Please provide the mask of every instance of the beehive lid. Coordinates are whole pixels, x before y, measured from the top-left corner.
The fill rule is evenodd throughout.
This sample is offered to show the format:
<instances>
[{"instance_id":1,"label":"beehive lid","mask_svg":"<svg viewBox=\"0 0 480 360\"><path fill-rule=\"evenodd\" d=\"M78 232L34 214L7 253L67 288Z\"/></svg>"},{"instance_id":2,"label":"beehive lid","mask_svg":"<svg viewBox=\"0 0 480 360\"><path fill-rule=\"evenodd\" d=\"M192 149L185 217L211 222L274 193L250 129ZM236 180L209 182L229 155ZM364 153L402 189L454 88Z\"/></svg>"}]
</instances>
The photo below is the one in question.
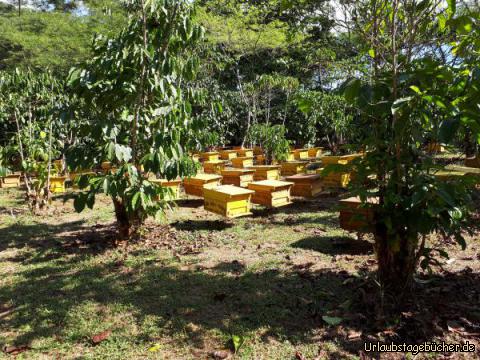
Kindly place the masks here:
<instances>
[{"instance_id":1,"label":"beehive lid","mask_svg":"<svg viewBox=\"0 0 480 360\"><path fill-rule=\"evenodd\" d=\"M216 151L212 151L210 152L205 152L200 155L202 155L206 156L211 155L216 155L220 154Z\"/></svg>"},{"instance_id":2,"label":"beehive lid","mask_svg":"<svg viewBox=\"0 0 480 360\"><path fill-rule=\"evenodd\" d=\"M212 165L225 164L228 162L224 160L214 160L212 161L206 161L202 164L206 165L204 164Z\"/></svg>"},{"instance_id":3,"label":"beehive lid","mask_svg":"<svg viewBox=\"0 0 480 360\"><path fill-rule=\"evenodd\" d=\"M455 171L462 172L468 174L480 174L480 169L471 167L455 165L450 165L445 168L445 169L451 171Z\"/></svg>"},{"instance_id":4,"label":"beehive lid","mask_svg":"<svg viewBox=\"0 0 480 360\"><path fill-rule=\"evenodd\" d=\"M222 175L229 176L239 176L243 175L254 174L255 172L255 170L249 169L224 169L226 170L222 170Z\"/></svg>"},{"instance_id":5,"label":"beehive lid","mask_svg":"<svg viewBox=\"0 0 480 360\"><path fill-rule=\"evenodd\" d=\"M317 174L297 174L299 175L295 175L287 177L286 180L289 181L296 183L310 182L321 179L321 176Z\"/></svg>"},{"instance_id":6,"label":"beehive lid","mask_svg":"<svg viewBox=\"0 0 480 360\"><path fill-rule=\"evenodd\" d=\"M249 184L249 189L262 189L266 188L276 190L274 189L281 188L287 186L291 186L295 183L276 180L262 180L264 181L260 181L254 182Z\"/></svg>"},{"instance_id":7,"label":"beehive lid","mask_svg":"<svg viewBox=\"0 0 480 360\"><path fill-rule=\"evenodd\" d=\"M218 180L222 179L222 176L214 174L197 174L195 177L189 178L192 179L204 181L207 181Z\"/></svg>"},{"instance_id":8,"label":"beehive lid","mask_svg":"<svg viewBox=\"0 0 480 360\"><path fill-rule=\"evenodd\" d=\"M54 181L63 181L67 180L67 177L63 176L57 177L53 176L49 178L51 179L49 180Z\"/></svg>"},{"instance_id":9,"label":"beehive lid","mask_svg":"<svg viewBox=\"0 0 480 360\"><path fill-rule=\"evenodd\" d=\"M247 195L252 194L255 192L254 191L238 187L231 185L222 185L222 186L215 187L217 188L206 190L208 191L212 191L224 194L230 196Z\"/></svg>"},{"instance_id":10,"label":"beehive lid","mask_svg":"<svg viewBox=\"0 0 480 360\"><path fill-rule=\"evenodd\" d=\"M282 167L278 165L255 165L257 166L248 167L255 170L278 170Z\"/></svg>"},{"instance_id":11,"label":"beehive lid","mask_svg":"<svg viewBox=\"0 0 480 360\"><path fill-rule=\"evenodd\" d=\"M227 149L223 149L225 150L221 150L221 153L225 153L229 154L230 153L237 153L237 150Z\"/></svg>"},{"instance_id":12,"label":"beehive lid","mask_svg":"<svg viewBox=\"0 0 480 360\"><path fill-rule=\"evenodd\" d=\"M308 149L296 149L293 151L298 153L299 152L308 152Z\"/></svg>"},{"instance_id":13,"label":"beehive lid","mask_svg":"<svg viewBox=\"0 0 480 360\"><path fill-rule=\"evenodd\" d=\"M342 204L357 205L362 203L360 197L350 197L352 198L343 199L339 201ZM378 204L379 202L378 198L368 198L367 201L370 204Z\"/></svg>"},{"instance_id":14,"label":"beehive lid","mask_svg":"<svg viewBox=\"0 0 480 360\"><path fill-rule=\"evenodd\" d=\"M153 180L148 180L152 183L162 185L160 186L167 185L176 185L181 183L181 179L168 180L166 179L151 179Z\"/></svg>"},{"instance_id":15,"label":"beehive lid","mask_svg":"<svg viewBox=\"0 0 480 360\"><path fill-rule=\"evenodd\" d=\"M234 161L241 161L248 160L252 160L255 158L253 157L238 157L236 158L231 160Z\"/></svg>"},{"instance_id":16,"label":"beehive lid","mask_svg":"<svg viewBox=\"0 0 480 360\"><path fill-rule=\"evenodd\" d=\"M308 164L308 161L287 161L282 164L300 165L304 165Z\"/></svg>"}]
</instances>

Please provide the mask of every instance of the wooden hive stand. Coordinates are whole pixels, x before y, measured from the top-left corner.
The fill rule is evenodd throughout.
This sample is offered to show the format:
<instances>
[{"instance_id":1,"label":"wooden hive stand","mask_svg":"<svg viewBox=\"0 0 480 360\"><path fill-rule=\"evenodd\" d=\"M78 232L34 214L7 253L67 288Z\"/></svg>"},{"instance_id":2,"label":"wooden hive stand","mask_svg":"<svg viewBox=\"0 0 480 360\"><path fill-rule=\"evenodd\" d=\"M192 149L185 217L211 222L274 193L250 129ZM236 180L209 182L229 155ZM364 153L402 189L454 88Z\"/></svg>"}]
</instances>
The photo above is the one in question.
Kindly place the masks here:
<instances>
[{"instance_id":1,"label":"wooden hive stand","mask_svg":"<svg viewBox=\"0 0 480 360\"><path fill-rule=\"evenodd\" d=\"M166 195L164 200L169 201L178 200L180 197L180 186L182 182L180 179L175 180L159 179L151 179L153 180L148 180L152 183L157 185L158 186L166 188L170 190Z\"/></svg>"},{"instance_id":2,"label":"wooden hive stand","mask_svg":"<svg viewBox=\"0 0 480 360\"><path fill-rule=\"evenodd\" d=\"M220 156L218 152L205 152L200 154L200 159L203 161L216 161L220 160L219 156Z\"/></svg>"},{"instance_id":3,"label":"wooden hive stand","mask_svg":"<svg viewBox=\"0 0 480 360\"><path fill-rule=\"evenodd\" d=\"M231 185L224 185L212 189L204 188L205 210L230 218L234 218L251 215L251 197L256 192Z\"/></svg>"},{"instance_id":4,"label":"wooden hive stand","mask_svg":"<svg viewBox=\"0 0 480 360\"><path fill-rule=\"evenodd\" d=\"M255 193L252 198L252 202L258 204L263 205L267 207L274 208L285 206L291 204L291 197L290 190L294 184L292 182L288 182L275 180L266 180L250 183L248 186L249 189L255 191Z\"/></svg>"},{"instance_id":5,"label":"wooden hive stand","mask_svg":"<svg viewBox=\"0 0 480 360\"><path fill-rule=\"evenodd\" d=\"M375 205L378 204L378 199L369 199L368 202L374 207L363 207L360 198L356 197L352 197L344 200L340 200L340 225L343 230L362 233L370 233L374 231L375 211Z\"/></svg>"},{"instance_id":6,"label":"wooden hive stand","mask_svg":"<svg viewBox=\"0 0 480 360\"><path fill-rule=\"evenodd\" d=\"M253 149L236 149L238 157L243 157L252 158L254 157L254 153Z\"/></svg>"},{"instance_id":7,"label":"wooden hive stand","mask_svg":"<svg viewBox=\"0 0 480 360\"><path fill-rule=\"evenodd\" d=\"M184 179L183 183L186 194L201 197L203 197L203 192L204 188L214 188L220 186L222 178L223 177L219 175L209 174L198 174L194 177Z\"/></svg>"},{"instance_id":8,"label":"wooden hive stand","mask_svg":"<svg viewBox=\"0 0 480 360\"><path fill-rule=\"evenodd\" d=\"M254 165L254 158L252 157L238 157L231 160L233 168L243 168L250 167Z\"/></svg>"},{"instance_id":9,"label":"wooden hive stand","mask_svg":"<svg viewBox=\"0 0 480 360\"><path fill-rule=\"evenodd\" d=\"M226 169L222 171L223 181L221 182L225 185L233 185L239 187L248 187L248 184L254 181L254 177L255 171L250 169Z\"/></svg>"},{"instance_id":10,"label":"wooden hive stand","mask_svg":"<svg viewBox=\"0 0 480 360\"><path fill-rule=\"evenodd\" d=\"M315 147L313 148L309 148L308 151L308 156L309 158L313 158L317 159L321 157L322 156L323 148L319 147Z\"/></svg>"},{"instance_id":11,"label":"wooden hive stand","mask_svg":"<svg viewBox=\"0 0 480 360\"><path fill-rule=\"evenodd\" d=\"M286 162L282 163L281 168L281 172L282 176L289 176L306 173L307 169L306 168L308 164L308 162L302 161L294 161L292 162Z\"/></svg>"},{"instance_id":12,"label":"wooden hive stand","mask_svg":"<svg viewBox=\"0 0 480 360\"><path fill-rule=\"evenodd\" d=\"M312 198L318 196L322 191L322 180L320 175L314 174L305 174L303 175L297 175L291 176L286 178L286 180L294 184L291 190L291 195L301 197Z\"/></svg>"},{"instance_id":13,"label":"wooden hive stand","mask_svg":"<svg viewBox=\"0 0 480 360\"><path fill-rule=\"evenodd\" d=\"M295 149L294 152L294 156L295 160L307 160L309 157L309 150L307 149Z\"/></svg>"},{"instance_id":14,"label":"wooden hive stand","mask_svg":"<svg viewBox=\"0 0 480 360\"><path fill-rule=\"evenodd\" d=\"M67 179L67 177L61 176L57 176L53 177L50 177L50 191L53 193L64 193L65 191L65 183Z\"/></svg>"},{"instance_id":15,"label":"wooden hive stand","mask_svg":"<svg viewBox=\"0 0 480 360\"><path fill-rule=\"evenodd\" d=\"M254 178L255 181L272 180L279 180L280 178L280 169L281 167L277 165L258 165L248 168L251 169L255 171Z\"/></svg>"},{"instance_id":16,"label":"wooden hive stand","mask_svg":"<svg viewBox=\"0 0 480 360\"><path fill-rule=\"evenodd\" d=\"M208 174L221 174L221 171L225 169L227 165L228 162L223 160L218 160L214 161L205 161L203 164L203 168L205 173Z\"/></svg>"},{"instance_id":17,"label":"wooden hive stand","mask_svg":"<svg viewBox=\"0 0 480 360\"><path fill-rule=\"evenodd\" d=\"M220 159L225 160L231 160L237 157L237 150L223 150L221 151L220 152Z\"/></svg>"},{"instance_id":18,"label":"wooden hive stand","mask_svg":"<svg viewBox=\"0 0 480 360\"><path fill-rule=\"evenodd\" d=\"M11 174L0 178L0 188L12 188L19 187L20 185L20 174Z\"/></svg>"}]
</instances>

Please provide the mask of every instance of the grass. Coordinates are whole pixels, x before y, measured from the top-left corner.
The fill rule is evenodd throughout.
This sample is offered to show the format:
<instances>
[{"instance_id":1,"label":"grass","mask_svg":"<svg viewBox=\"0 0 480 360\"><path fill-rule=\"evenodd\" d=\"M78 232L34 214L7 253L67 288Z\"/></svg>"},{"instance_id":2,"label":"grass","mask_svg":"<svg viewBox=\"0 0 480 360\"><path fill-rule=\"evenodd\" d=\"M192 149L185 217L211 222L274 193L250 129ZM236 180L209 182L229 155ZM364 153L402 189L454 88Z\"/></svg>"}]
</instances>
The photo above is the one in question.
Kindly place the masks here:
<instances>
[{"instance_id":1,"label":"grass","mask_svg":"<svg viewBox=\"0 0 480 360\"><path fill-rule=\"evenodd\" d=\"M389 325L374 316L378 307L377 289L372 281L375 263L371 240L360 240L338 228L335 198L320 198L314 201L296 201L293 206L273 211L256 209L253 217L229 221L204 211L201 202L186 200L160 224L147 223L143 241L120 247L113 247L113 213L108 199L99 199L95 209L78 215L73 210L71 196L57 197L50 215L33 217L23 205L20 192L0 190L0 293L0 342L2 346L28 346L28 350L17 355L18 359L205 359L217 351L228 350L231 357L237 359L296 359L296 352L306 358L359 359L364 341L399 341L444 340L459 341L466 336L450 331L452 323L460 323L466 331L462 318L473 324L480 323L479 296L478 238L464 254L452 245L447 246L456 260L447 266L447 271L434 273L422 288L409 313L404 314ZM244 342L236 354L231 353L232 336L239 336ZM343 322L331 327L323 320L324 316L339 317ZM94 345L93 337L103 333L107 339ZM470 358L471 354L462 354L454 358ZM433 323L438 327L437 333L430 331ZM0 359L13 357L2 352ZM475 343L479 337L469 336Z\"/></svg>"}]
</instances>

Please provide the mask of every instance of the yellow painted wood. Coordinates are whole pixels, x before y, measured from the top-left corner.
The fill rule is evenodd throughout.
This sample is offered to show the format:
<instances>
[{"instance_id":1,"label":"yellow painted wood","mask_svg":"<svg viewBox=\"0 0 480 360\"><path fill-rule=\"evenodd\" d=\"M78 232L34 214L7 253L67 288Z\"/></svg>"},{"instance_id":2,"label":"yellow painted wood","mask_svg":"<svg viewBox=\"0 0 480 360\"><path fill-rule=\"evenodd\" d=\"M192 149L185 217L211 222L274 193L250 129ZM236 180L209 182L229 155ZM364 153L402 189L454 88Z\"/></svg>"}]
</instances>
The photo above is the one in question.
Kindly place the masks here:
<instances>
[{"instance_id":1,"label":"yellow painted wood","mask_svg":"<svg viewBox=\"0 0 480 360\"><path fill-rule=\"evenodd\" d=\"M294 161L292 162L286 162L282 163L281 168L281 172L282 176L291 176L293 175L306 173L306 168L308 164L307 162L299 161Z\"/></svg>"},{"instance_id":2,"label":"yellow painted wood","mask_svg":"<svg viewBox=\"0 0 480 360\"><path fill-rule=\"evenodd\" d=\"M221 185L222 177L223 176L211 174L198 174L194 177L184 179L183 183L186 194L196 196L203 197L203 192L204 188L214 188Z\"/></svg>"},{"instance_id":3,"label":"yellow painted wood","mask_svg":"<svg viewBox=\"0 0 480 360\"><path fill-rule=\"evenodd\" d=\"M164 200L171 201L176 200L180 198L180 186L182 182L181 180L170 180L170 181L166 179L151 179L150 182L159 186L170 189L170 190L166 195L166 196Z\"/></svg>"},{"instance_id":4,"label":"yellow painted wood","mask_svg":"<svg viewBox=\"0 0 480 360\"><path fill-rule=\"evenodd\" d=\"M369 202L373 207L363 207L360 199L356 197L352 198L346 199L340 201L340 224L341 228L347 231L351 231L367 233L374 231L375 207L378 203L378 199L369 199Z\"/></svg>"},{"instance_id":5,"label":"yellow painted wood","mask_svg":"<svg viewBox=\"0 0 480 360\"><path fill-rule=\"evenodd\" d=\"M327 174L324 173L324 168L319 168L321 169L317 169L317 173L321 176L323 188L347 188L350 183L352 179L352 173L346 172L330 172Z\"/></svg>"},{"instance_id":6,"label":"yellow painted wood","mask_svg":"<svg viewBox=\"0 0 480 360\"><path fill-rule=\"evenodd\" d=\"M217 161L221 158L218 157L220 156L218 152L205 152L200 154L200 157L202 161Z\"/></svg>"},{"instance_id":7,"label":"yellow painted wood","mask_svg":"<svg viewBox=\"0 0 480 360\"><path fill-rule=\"evenodd\" d=\"M203 164L203 168L205 173L208 174L221 174L221 171L225 169L227 165L227 161L221 160L218 160L214 161L205 161Z\"/></svg>"},{"instance_id":8,"label":"yellow painted wood","mask_svg":"<svg viewBox=\"0 0 480 360\"><path fill-rule=\"evenodd\" d=\"M427 152L432 153L441 153L445 151L445 147L438 143L428 143L426 147Z\"/></svg>"},{"instance_id":9,"label":"yellow painted wood","mask_svg":"<svg viewBox=\"0 0 480 360\"><path fill-rule=\"evenodd\" d=\"M327 156L321 157L321 162L322 160L323 165L342 164L347 164L358 158L363 157L364 155L360 153L356 153L358 154L353 154L341 156Z\"/></svg>"},{"instance_id":10,"label":"yellow painted wood","mask_svg":"<svg viewBox=\"0 0 480 360\"><path fill-rule=\"evenodd\" d=\"M308 159L309 155L308 153L308 149L295 149L294 152L294 156L295 160L304 160Z\"/></svg>"},{"instance_id":11,"label":"yellow painted wood","mask_svg":"<svg viewBox=\"0 0 480 360\"><path fill-rule=\"evenodd\" d=\"M288 153L286 157L286 161L288 162L295 161L295 153L296 152L292 151Z\"/></svg>"},{"instance_id":12,"label":"yellow painted wood","mask_svg":"<svg viewBox=\"0 0 480 360\"><path fill-rule=\"evenodd\" d=\"M204 203L205 210L230 218L234 218L251 215L251 196L255 193L253 191L229 185L224 185L211 189L204 188L204 192L205 204Z\"/></svg>"},{"instance_id":13,"label":"yellow painted wood","mask_svg":"<svg viewBox=\"0 0 480 360\"><path fill-rule=\"evenodd\" d=\"M280 169L281 167L277 165L255 165L257 166L250 167L250 169L255 170L254 179L255 181L270 180L279 180L280 178Z\"/></svg>"},{"instance_id":14,"label":"yellow painted wood","mask_svg":"<svg viewBox=\"0 0 480 360\"><path fill-rule=\"evenodd\" d=\"M253 157L238 157L231 160L232 164L233 167L238 168L243 168L251 166L255 165L254 164Z\"/></svg>"},{"instance_id":15,"label":"yellow painted wood","mask_svg":"<svg viewBox=\"0 0 480 360\"><path fill-rule=\"evenodd\" d=\"M225 185L232 185L240 187L248 187L248 184L254 181L254 175L255 171L247 169L227 169L222 171L223 178L222 183Z\"/></svg>"},{"instance_id":16,"label":"yellow painted wood","mask_svg":"<svg viewBox=\"0 0 480 360\"><path fill-rule=\"evenodd\" d=\"M65 191L65 183L67 179L67 177L51 177L50 180L50 191L53 193L64 193Z\"/></svg>"},{"instance_id":17,"label":"yellow painted wood","mask_svg":"<svg viewBox=\"0 0 480 360\"><path fill-rule=\"evenodd\" d=\"M237 153L238 157L243 157L252 158L254 157L254 153L253 149L237 149Z\"/></svg>"},{"instance_id":18,"label":"yellow painted wood","mask_svg":"<svg viewBox=\"0 0 480 360\"><path fill-rule=\"evenodd\" d=\"M12 188L19 187L20 185L20 175L18 174L10 174L12 175L7 175L3 177L0 178L0 188Z\"/></svg>"},{"instance_id":19,"label":"yellow painted wood","mask_svg":"<svg viewBox=\"0 0 480 360\"><path fill-rule=\"evenodd\" d=\"M311 158L320 158L322 156L323 148L319 147L316 147L308 149L308 157Z\"/></svg>"},{"instance_id":20,"label":"yellow painted wood","mask_svg":"<svg viewBox=\"0 0 480 360\"><path fill-rule=\"evenodd\" d=\"M256 191L252 198L252 202L258 204L263 205L269 207L279 207L289 205L291 201L290 191L294 183L289 182L273 180L265 180L263 181L253 182L248 185L248 189Z\"/></svg>"},{"instance_id":21,"label":"yellow painted wood","mask_svg":"<svg viewBox=\"0 0 480 360\"><path fill-rule=\"evenodd\" d=\"M222 150L224 151L220 151L220 158L223 160L231 160L237 157L237 151L235 150Z\"/></svg>"},{"instance_id":22,"label":"yellow painted wood","mask_svg":"<svg viewBox=\"0 0 480 360\"><path fill-rule=\"evenodd\" d=\"M317 196L321 193L323 189L322 182L320 175L314 174L307 174L305 175L297 175L291 176L286 178L287 181L294 183L294 184L291 190L291 195L301 197L312 198Z\"/></svg>"}]
</instances>

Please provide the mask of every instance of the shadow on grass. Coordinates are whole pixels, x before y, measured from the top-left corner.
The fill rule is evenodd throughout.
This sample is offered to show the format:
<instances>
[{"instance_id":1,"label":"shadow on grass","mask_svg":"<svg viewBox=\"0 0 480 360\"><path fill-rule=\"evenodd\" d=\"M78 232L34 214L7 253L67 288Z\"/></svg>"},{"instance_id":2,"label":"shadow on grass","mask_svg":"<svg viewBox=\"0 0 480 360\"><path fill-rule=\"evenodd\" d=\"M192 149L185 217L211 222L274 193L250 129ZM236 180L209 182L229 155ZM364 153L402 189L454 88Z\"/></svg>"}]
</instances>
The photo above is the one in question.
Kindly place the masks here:
<instances>
[{"instance_id":1,"label":"shadow on grass","mask_svg":"<svg viewBox=\"0 0 480 360\"><path fill-rule=\"evenodd\" d=\"M222 220L187 220L183 221L178 221L171 224L176 230L189 231L197 231L201 230L216 231L222 231L233 227L233 224Z\"/></svg>"},{"instance_id":2,"label":"shadow on grass","mask_svg":"<svg viewBox=\"0 0 480 360\"><path fill-rule=\"evenodd\" d=\"M0 228L0 252L10 248L25 249L26 253L22 256L6 260L21 262L25 264L34 263L53 260L62 257L67 254L98 254L114 246L114 242L116 235L115 229L111 226L103 225L87 226L84 220L63 223L56 225L51 224L37 223L30 225L25 225L17 223L5 228Z\"/></svg>"},{"instance_id":3,"label":"shadow on grass","mask_svg":"<svg viewBox=\"0 0 480 360\"><path fill-rule=\"evenodd\" d=\"M240 263L219 263L211 270L187 269L155 262L136 262L134 267L113 256L96 261L92 253L82 252L67 257L63 246L52 246L44 250L54 255L55 261L42 257L42 250L28 255L35 264L18 272L14 281L3 282L0 288L0 303L11 303L15 311L2 320L0 327L5 332L20 331L15 343L22 345L44 338L66 339L64 345L86 341L83 334L79 339L71 335L72 325L64 326L72 314L77 314L83 304L96 304L102 309L119 308L131 315L138 329L135 335L125 334L133 342L155 342L155 335L142 328L142 324L154 320L156 328L189 348L202 347L211 330L240 335L267 328L269 335L279 339L288 339L294 344L299 343L314 344L332 339L342 352L358 355L367 336L373 336L383 329L378 327L374 314L379 302L372 289L373 285L360 278L353 277L344 271L327 269L319 270L288 268L284 271L272 270L251 271ZM431 283L421 285L421 293L397 322L398 326L389 339L397 342L418 343L438 336L438 327L446 332L451 320L463 318L472 324L479 322L478 299L480 295L480 276L470 271L431 278ZM82 222L45 228L19 225L0 231L1 251L11 247L30 246L58 231L82 229ZM342 318L342 325L336 327L328 326L321 317L326 315ZM93 314L108 326L107 314L100 312ZM342 354L333 352L329 358L343 358ZM125 330L114 327L112 337ZM312 240L307 239L297 245L308 246ZM349 338L352 332L361 335L356 339ZM3 243L12 233L14 237L7 243ZM438 324L435 334L431 323ZM194 332L187 331L194 325Z\"/></svg>"},{"instance_id":4,"label":"shadow on grass","mask_svg":"<svg viewBox=\"0 0 480 360\"><path fill-rule=\"evenodd\" d=\"M358 240L345 236L313 236L298 241L291 245L292 247L316 251L326 254L333 255L338 255L342 254L351 255L364 255L373 253L373 244L364 240Z\"/></svg>"},{"instance_id":5,"label":"shadow on grass","mask_svg":"<svg viewBox=\"0 0 480 360\"><path fill-rule=\"evenodd\" d=\"M196 209L204 206L204 200L202 199L197 199L194 198L190 199L180 199L175 201L175 204L179 207Z\"/></svg>"}]
</instances>

